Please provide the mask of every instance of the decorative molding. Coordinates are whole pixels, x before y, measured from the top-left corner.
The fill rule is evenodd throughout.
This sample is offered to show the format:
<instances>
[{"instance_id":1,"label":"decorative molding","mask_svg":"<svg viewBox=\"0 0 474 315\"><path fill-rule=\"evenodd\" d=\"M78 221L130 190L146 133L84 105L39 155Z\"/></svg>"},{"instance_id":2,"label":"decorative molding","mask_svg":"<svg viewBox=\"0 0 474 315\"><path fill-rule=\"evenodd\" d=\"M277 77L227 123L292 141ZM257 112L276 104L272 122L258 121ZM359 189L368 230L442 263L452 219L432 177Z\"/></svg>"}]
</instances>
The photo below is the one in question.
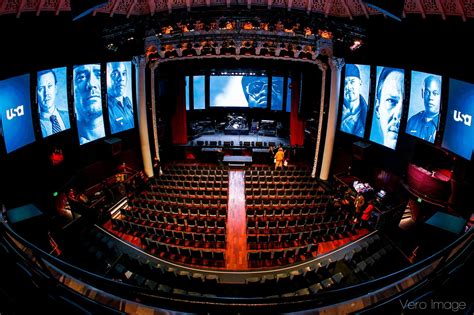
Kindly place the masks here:
<instances>
[{"instance_id":1,"label":"decorative molding","mask_svg":"<svg viewBox=\"0 0 474 315\"><path fill-rule=\"evenodd\" d=\"M331 69L331 71L335 71L340 72L345 64L345 62L343 58L331 57L333 58L329 58L328 62L329 66Z\"/></svg>"},{"instance_id":2,"label":"decorative molding","mask_svg":"<svg viewBox=\"0 0 474 315\"><path fill-rule=\"evenodd\" d=\"M132 59L132 61L134 65L142 70L146 68L147 62L145 55L140 55L138 56L134 56Z\"/></svg>"}]
</instances>

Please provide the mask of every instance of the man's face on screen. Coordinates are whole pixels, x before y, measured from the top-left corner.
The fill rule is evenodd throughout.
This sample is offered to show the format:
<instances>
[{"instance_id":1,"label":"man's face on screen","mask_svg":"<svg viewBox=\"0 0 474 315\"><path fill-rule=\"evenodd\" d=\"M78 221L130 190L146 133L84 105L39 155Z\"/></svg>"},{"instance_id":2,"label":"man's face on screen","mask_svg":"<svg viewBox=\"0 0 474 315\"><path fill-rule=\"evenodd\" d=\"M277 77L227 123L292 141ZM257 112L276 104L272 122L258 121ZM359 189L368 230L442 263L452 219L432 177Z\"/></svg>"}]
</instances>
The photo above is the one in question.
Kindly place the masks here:
<instances>
[{"instance_id":1,"label":"man's face on screen","mask_svg":"<svg viewBox=\"0 0 474 315\"><path fill-rule=\"evenodd\" d=\"M249 82L245 87L245 92L247 96L248 102L248 106L254 108L266 108L268 103L268 78L255 78L255 80Z\"/></svg>"},{"instance_id":2,"label":"man's face on screen","mask_svg":"<svg viewBox=\"0 0 474 315\"><path fill-rule=\"evenodd\" d=\"M124 96L126 89L127 81L127 77L128 75L127 70L124 64L120 62L118 63L113 63L110 75L111 83L111 92L113 97L117 97Z\"/></svg>"},{"instance_id":3,"label":"man's face on screen","mask_svg":"<svg viewBox=\"0 0 474 315\"><path fill-rule=\"evenodd\" d=\"M54 105L56 94L56 84L54 74L50 71L39 76L37 80L37 90L38 104L41 112L50 113L54 110Z\"/></svg>"},{"instance_id":4,"label":"man's face on screen","mask_svg":"<svg viewBox=\"0 0 474 315\"><path fill-rule=\"evenodd\" d=\"M90 120L98 117L102 115L102 107L100 81L100 65L83 65L75 68L74 73L75 93L76 109L79 116L78 120Z\"/></svg>"}]
</instances>

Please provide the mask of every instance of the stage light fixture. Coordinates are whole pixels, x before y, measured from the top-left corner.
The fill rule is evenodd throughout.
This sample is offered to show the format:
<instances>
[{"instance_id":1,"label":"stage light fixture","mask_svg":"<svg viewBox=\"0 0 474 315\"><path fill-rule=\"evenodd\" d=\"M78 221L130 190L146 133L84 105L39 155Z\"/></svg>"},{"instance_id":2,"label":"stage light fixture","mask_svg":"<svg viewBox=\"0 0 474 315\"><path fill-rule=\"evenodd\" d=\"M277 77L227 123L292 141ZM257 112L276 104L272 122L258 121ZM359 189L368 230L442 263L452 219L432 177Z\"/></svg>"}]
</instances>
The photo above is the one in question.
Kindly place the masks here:
<instances>
[{"instance_id":1,"label":"stage light fixture","mask_svg":"<svg viewBox=\"0 0 474 315\"><path fill-rule=\"evenodd\" d=\"M352 45L350 46L350 50L352 51L356 50L362 46L362 41L360 40L354 40Z\"/></svg>"}]
</instances>

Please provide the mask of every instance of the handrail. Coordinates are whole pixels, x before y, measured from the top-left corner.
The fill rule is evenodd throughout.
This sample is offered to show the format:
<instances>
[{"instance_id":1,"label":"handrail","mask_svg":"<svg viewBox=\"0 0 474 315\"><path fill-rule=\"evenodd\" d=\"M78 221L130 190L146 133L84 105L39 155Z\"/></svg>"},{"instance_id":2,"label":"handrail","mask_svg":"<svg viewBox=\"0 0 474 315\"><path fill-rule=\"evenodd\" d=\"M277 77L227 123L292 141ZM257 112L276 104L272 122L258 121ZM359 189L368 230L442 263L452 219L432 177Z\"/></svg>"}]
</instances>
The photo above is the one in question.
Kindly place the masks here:
<instances>
[{"instance_id":1,"label":"handrail","mask_svg":"<svg viewBox=\"0 0 474 315\"><path fill-rule=\"evenodd\" d=\"M109 299L114 298L126 303L133 303L137 296L144 304L153 305L159 305L163 307L174 305L179 302L181 306L190 305L197 307L213 308L232 307L257 307L266 309L276 307L280 310L297 307L299 309L341 307L345 302L359 305L353 301L359 299L364 299L368 302L374 304L375 300L368 301L368 295L375 296L386 288L402 290L418 283L424 279L427 275L432 274L438 270L445 264L455 259L460 250L473 246L474 228L472 228L456 240L438 252L413 265L386 276L349 287L313 295L288 298L251 298L201 297L181 296L177 299L175 295L166 294L156 295L157 292L112 280L90 272L63 261L45 252L19 235L1 217L1 221L5 235L4 239L11 246L19 249L26 254L26 249L31 251L30 265L44 270L44 266L38 263L38 258L49 267L47 271L51 274L53 270L62 276L54 276L58 281L67 279L71 281L80 282L89 289L83 292L101 292L105 291Z\"/></svg>"}]
</instances>

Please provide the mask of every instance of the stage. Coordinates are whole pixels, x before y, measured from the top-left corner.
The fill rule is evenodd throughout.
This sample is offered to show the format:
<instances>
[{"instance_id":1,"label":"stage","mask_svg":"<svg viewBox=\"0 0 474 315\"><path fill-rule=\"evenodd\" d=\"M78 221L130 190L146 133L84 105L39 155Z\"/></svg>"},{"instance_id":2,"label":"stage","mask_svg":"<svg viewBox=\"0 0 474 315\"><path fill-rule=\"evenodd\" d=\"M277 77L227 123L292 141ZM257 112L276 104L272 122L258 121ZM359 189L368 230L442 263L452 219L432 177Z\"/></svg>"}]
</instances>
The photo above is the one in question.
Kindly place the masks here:
<instances>
[{"instance_id":1,"label":"stage","mask_svg":"<svg viewBox=\"0 0 474 315\"><path fill-rule=\"evenodd\" d=\"M277 146L280 144L285 147L291 146L290 145L289 139L275 136L265 136L256 134L240 135L232 135L221 133L217 133L210 135L202 135L188 142L187 146L204 146L235 147L261 147L268 148L271 142L272 143Z\"/></svg>"}]
</instances>

